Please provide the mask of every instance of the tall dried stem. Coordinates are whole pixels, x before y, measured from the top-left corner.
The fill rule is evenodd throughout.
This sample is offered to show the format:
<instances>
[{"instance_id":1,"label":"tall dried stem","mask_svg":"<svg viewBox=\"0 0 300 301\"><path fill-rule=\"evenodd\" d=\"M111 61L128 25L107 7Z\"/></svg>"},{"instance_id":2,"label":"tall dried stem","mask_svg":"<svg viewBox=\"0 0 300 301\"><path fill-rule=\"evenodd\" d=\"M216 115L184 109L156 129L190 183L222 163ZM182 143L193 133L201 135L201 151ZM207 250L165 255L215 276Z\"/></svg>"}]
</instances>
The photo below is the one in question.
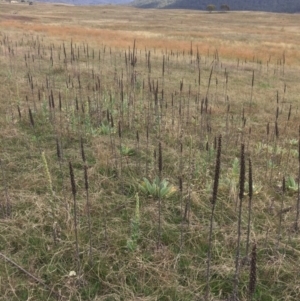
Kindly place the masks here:
<instances>
[{"instance_id":1,"label":"tall dried stem","mask_svg":"<svg viewBox=\"0 0 300 301\"><path fill-rule=\"evenodd\" d=\"M206 280L206 296L205 300L207 301L209 300L210 288L210 268L211 258L212 240L213 222L214 214L217 198L218 188L220 175L221 159L221 154L222 136L220 135L218 139L217 155L216 160L215 170L214 183L212 197L211 202L212 204L212 208L210 220L210 225L208 242L209 246L207 257L207 261Z\"/></svg>"},{"instance_id":2,"label":"tall dried stem","mask_svg":"<svg viewBox=\"0 0 300 301\"><path fill-rule=\"evenodd\" d=\"M159 248L161 243L161 195L159 191L158 213L159 214L158 219L158 233L157 248ZM159 177L159 181L162 181L162 149L161 142L159 142L158 157L158 165Z\"/></svg>"},{"instance_id":3,"label":"tall dried stem","mask_svg":"<svg viewBox=\"0 0 300 301\"><path fill-rule=\"evenodd\" d=\"M8 185L6 177L4 170L3 163L1 159L0 161L0 167L3 179L3 184L5 191L5 196L6 202L4 206L4 204L0 204L0 212L2 209L2 215L4 218L8 218L11 217L11 213L12 207L8 191ZM1 218L1 214L0 216Z\"/></svg>"},{"instance_id":4,"label":"tall dried stem","mask_svg":"<svg viewBox=\"0 0 300 301\"><path fill-rule=\"evenodd\" d=\"M242 203L244 194L245 178L245 147L243 143L241 146L240 169L239 186L239 209L238 218L237 239L237 248L236 252L235 269L234 281L233 298L238 301L238 288L239 282L240 260L240 252L241 236L241 232L242 210Z\"/></svg>"},{"instance_id":5,"label":"tall dried stem","mask_svg":"<svg viewBox=\"0 0 300 301\"><path fill-rule=\"evenodd\" d=\"M84 166L84 177L86 196L86 206L88 222L89 241L89 256L90 264L93 264L92 244L92 239L91 224L90 205L89 195L89 191L88 172L88 168L86 164Z\"/></svg>"},{"instance_id":6,"label":"tall dried stem","mask_svg":"<svg viewBox=\"0 0 300 301\"><path fill-rule=\"evenodd\" d=\"M279 215L279 219L278 232L277 245L277 249L279 249L279 245L281 238L281 231L282 223L283 213L284 197L286 189L286 185L285 178L284 176L282 179L282 188L281 199L281 203Z\"/></svg>"},{"instance_id":7,"label":"tall dried stem","mask_svg":"<svg viewBox=\"0 0 300 301\"><path fill-rule=\"evenodd\" d=\"M299 129L298 146L298 192L297 197L296 214L295 226L295 230L298 234L299 228L299 224L300 206L300 127L299 125Z\"/></svg>"},{"instance_id":8,"label":"tall dried stem","mask_svg":"<svg viewBox=\"0 0 300 301\"><path fill-rule=\"evenodd\" d=\"M254 243L251 254L250 271L249 283L248 296L249 297L248 300L251 301L253 300L253 296L255 292L257 278L256 271L257 267L256 266L257 258L256 247L257 249L256 243Z\"/></svg>"},{"instance_id":9,"label":"tall dried stem","mask_svg":"<svg viewBox=\"0 0 300 301\"><path fill-rule=\"evenodd\" d=\"M75 249L77 265L77 274L80 275L80 266L79 247L78 236L77 217L77 208L76 195L77 191L76 190L76 186L73 168L71 162L69 162L69 169L71 185L73 198L73 202L74 218L74 222L75 240Z\"/></svg>"},{"instance_id":10,"label":"tall dried stem","mask_svg":"<svg viewBox=\"0 0 300 301\"><path fill-rule=\"evenodd\" d=\"M248 220L247 224L248 224L247 229L247 233L246 250L246 256L248 256L249 246L250 235L251 217L252 205L253 189L252 172L252 162L250 158L249 159L249 169L248 173L249 177L248 182L249 180L249 192L248 213Z\"/></svg>"}]
</instances>

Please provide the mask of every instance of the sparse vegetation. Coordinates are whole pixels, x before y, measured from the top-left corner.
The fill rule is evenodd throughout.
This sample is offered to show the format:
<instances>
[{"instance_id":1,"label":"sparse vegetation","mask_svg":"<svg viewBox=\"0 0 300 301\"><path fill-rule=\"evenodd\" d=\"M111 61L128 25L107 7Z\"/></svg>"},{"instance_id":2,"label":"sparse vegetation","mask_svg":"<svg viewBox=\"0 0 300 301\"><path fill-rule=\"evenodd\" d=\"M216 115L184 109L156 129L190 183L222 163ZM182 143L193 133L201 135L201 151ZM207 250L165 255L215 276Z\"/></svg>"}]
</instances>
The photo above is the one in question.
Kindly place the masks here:
<instances>
[{"instance_id":1,"label":"sparse vegetation","mask_svg":"<svg viewBox=\"0 0 300 301\"><path fill-rule=\"evenodd\" d=\"M88 300L99 301L128 300L152 301L211 300L278 300L297 301L299 294L298 259L300 250L298 230L300 206L299 176L300 168L299 112L300 48L294 33L299 27L298 16L284 16L248 13L221 14L185 11L164 11L152 12L122 7L60 7L59 14L56 6L37 3L33 6L15 5L17 14L12 14L10 5L0 3L0 104L1 144L0 179L1 187L0 212L0 300ZM279 21L286 27L285 33L278 26ZM180 25L174 25L172 19L180 20Z\"/></svg>"}]
</instances>

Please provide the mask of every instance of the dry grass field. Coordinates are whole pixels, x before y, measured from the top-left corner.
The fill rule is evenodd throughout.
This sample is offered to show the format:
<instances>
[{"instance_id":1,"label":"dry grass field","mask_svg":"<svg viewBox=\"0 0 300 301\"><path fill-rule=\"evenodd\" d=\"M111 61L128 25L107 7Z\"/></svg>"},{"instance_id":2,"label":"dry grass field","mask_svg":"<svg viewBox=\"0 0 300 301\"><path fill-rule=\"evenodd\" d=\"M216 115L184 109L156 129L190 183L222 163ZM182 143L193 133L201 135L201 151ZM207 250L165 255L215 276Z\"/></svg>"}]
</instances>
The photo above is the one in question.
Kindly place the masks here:
<instances>
[{"instance_id":1,"label":"dry grass field","mask_svg":"<svg viewBox=\"0 0 300 301\"><path fill-rule=\"evenodd\" d=\"M299 259L300 253L299 227L300 209L300 113L299 108L300 82L300 27L297 15L242 12L215 13L177 10L142 10L126 7L103 6L87 7L35 3L34 5L0 3L0 10L0 231L0 300L20 300L167 301L229 300L296 301L300 295Z\"/></svg>"},{"instance_id":2,"label":"dry grass field","mask_svg":"<svg viewBox=\"0 0 300 301\"><path fill-rule=\"evenodd\" d=\"M175 10L143 10L126 7L102 6L78 7L61 5L39 4L31 6L24 4L2 4L1 9L1 27L14 32L20 30L30 33L43 34L54 39L65 40L72 38L78 41L84 41L98 46L105 45L113 47L124 48L131 46L133 39L138 39L139 48L152 48L185 51L189 51L191 40L202 52L218 50L220 55L231 58L252 59L255 55L265 62L271 57L275 59L280 58L285 50L289 64L300 62L299 49L299 34L298 15L242 12L218 13L207 14L208 12Z\"/></svg>"}]
</instances>

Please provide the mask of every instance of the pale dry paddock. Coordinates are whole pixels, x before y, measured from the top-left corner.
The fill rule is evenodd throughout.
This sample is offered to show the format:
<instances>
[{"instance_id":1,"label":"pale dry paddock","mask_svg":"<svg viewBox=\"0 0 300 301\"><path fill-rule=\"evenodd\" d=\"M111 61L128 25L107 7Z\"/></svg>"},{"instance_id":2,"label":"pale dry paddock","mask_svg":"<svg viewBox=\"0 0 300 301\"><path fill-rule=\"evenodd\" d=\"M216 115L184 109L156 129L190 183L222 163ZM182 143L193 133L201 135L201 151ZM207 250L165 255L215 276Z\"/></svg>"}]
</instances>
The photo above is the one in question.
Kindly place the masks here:
<instances>
[{"instance_id":1,"label":"pale dry paddock","mask_svg":"<svg viewBox=\"0 0 300 301\"><path fill-rule=\"evenodd\" d=\"M287 59L286 63L290 64L300 61L300 47L298 15L255 12L230 12L221 14L217 13L209 13L201 11L177 10L144 10L127 7L101 6L82 7L36 3L30 7L26 4L12 5L0 4L0 28L46 34L47 38L53 37L65 40L72 38L76 41L83 41L97 45L104 45L121 48L127 48L132 45L135 38L140 48L172 49L174 51L189 51L191 42L203 52L208 51L213 52L217 49L220 56L231 58L249 59L259 59L264 61L281 59L284 51Z\"/></svg>"}]
</instances>

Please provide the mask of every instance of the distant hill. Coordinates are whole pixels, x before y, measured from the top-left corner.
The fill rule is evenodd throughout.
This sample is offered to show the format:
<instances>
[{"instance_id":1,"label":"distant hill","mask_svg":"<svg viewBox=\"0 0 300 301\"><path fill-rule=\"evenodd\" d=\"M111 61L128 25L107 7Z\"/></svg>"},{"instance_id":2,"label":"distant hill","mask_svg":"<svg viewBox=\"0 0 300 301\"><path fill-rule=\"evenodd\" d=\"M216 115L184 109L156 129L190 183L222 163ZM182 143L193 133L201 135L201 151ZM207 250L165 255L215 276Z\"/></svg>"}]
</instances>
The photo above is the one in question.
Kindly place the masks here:
<instances>
[{"instance_id":1,"label":"distant hill","mask_svg":"<svg viewBox=\"0 0 300 301\"><path fill-rule=\"evenodd\" d=\"M162 8L185 9L189 9L206 10L207 4L214 4L219 11L222 4L227 4L230 8L230 10L236 10L259 11L274 12L291 13L295 13L300 12L300 0L135 0L129 4L133 6L143 8Z\"/></svg>"},{"instance_id":2,"label":"distant hill","mask_svg":"<svg viewBox=\"0 0 300 301\"><path fill-rule=\"evenodd\" d=\"M37 2L57 3L61 3L77 5L94 5L107 4L111 4L115 5L120 4L127 4L133 0L37 0Z\"/></svg>"}]
</instances>

